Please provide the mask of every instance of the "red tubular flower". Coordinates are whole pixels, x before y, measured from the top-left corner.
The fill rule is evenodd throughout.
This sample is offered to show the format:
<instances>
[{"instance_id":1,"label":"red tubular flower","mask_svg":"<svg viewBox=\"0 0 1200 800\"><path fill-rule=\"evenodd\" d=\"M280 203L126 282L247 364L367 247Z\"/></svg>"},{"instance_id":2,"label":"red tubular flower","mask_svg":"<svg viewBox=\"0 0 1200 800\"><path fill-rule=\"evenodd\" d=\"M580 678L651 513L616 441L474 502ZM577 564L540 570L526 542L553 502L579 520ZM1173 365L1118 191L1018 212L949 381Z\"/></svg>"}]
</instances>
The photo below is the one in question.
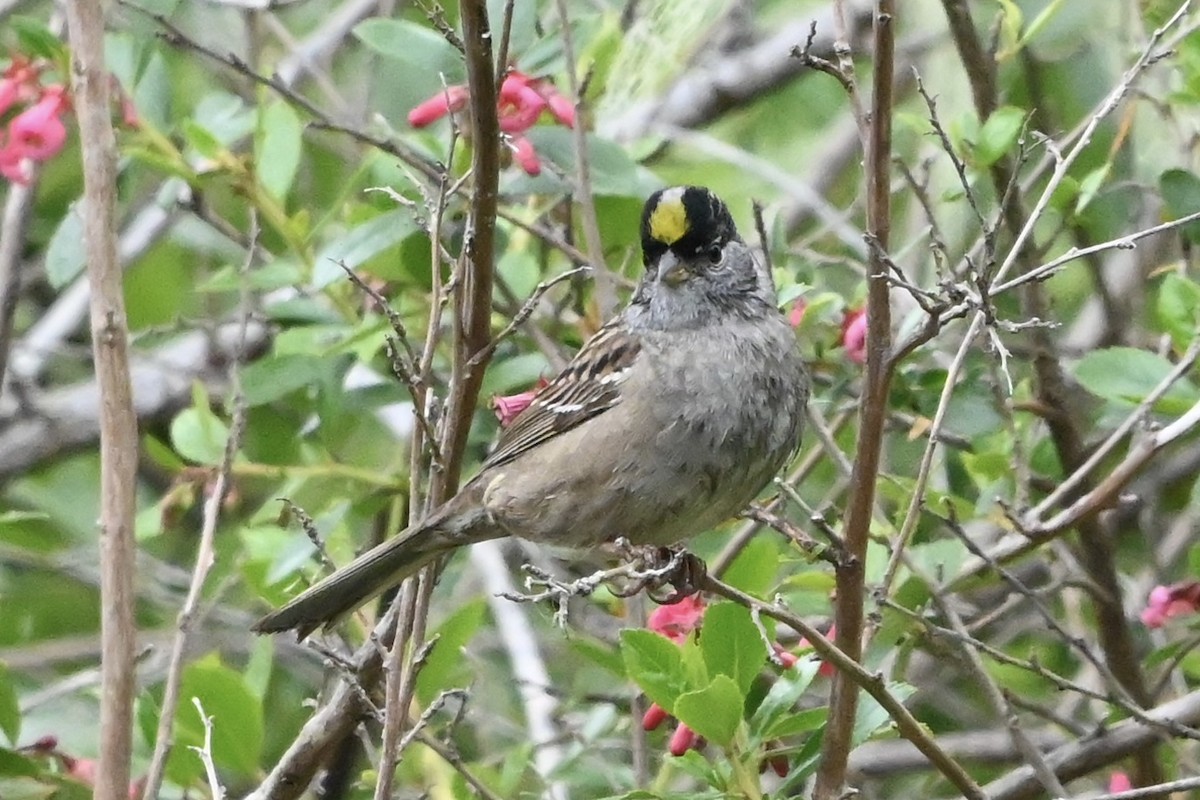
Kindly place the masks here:
<instances>
[{"instance_id":1,"label":"red tubular flower","mask_svg":"<svg viewBox=\"0 0 1200 800\"><path fill-rule=\"evenodd\" d=\"M570 128L574 128L576 119L575 106L569 99L561 95L555 90L551 89L548 95L544 89L542 94L546 98L550 110L555 117L564 125Z\"/></svg>"},{"instance_id":2,"label":"red tubular flower","mask_svg":"<svg viewBox=\"0 0 1200 800\"><path fill-rule=\"evenodd\" d=\"M530 405L537 393L549 383L543 378L539 378L533 389L525 392L507 396L493 396L492 401L492 406L502 427L506 426Z\"/></svg>"},{"instance_id":3,"label":"red tubular flower","mask_svg":"<svg viewBox=\"0 0 1200 800\"><path fill-rule=\"evenodd\" d=\"M505 76L498 93L497 103L499 126L502 132L508 135L508 144L513 154L513 160L527 175L536 176L541 173L541 162L531 142L522 135L537 123L544 111L549 110L556 120L571 128L575 122L575 110L570 100L558 93L549 80L530 76L512 68ZM412 109L408 115L409 123L415 127L424 127L449 114L464 109L469 99L469 88L463 84L447 88Z\"/></svg>"},{"instance_id":4,"label":"red tubular flower","mask_svg":"<svg viewBox=\"0 0 1200 800\"><path fill-rule=\"evenodd\" d=\"M788 313L788 322L794 328L799 327L803 321L807 308L807 301L803 298L797 298L792 305Z\"/></svg>"},{"instance_id":5,"label":"red tubular flower","mask_svg":"<svg viewBox=\"0 0 1200 800\"><path fill-rule=\"evenodd\" d=\"M782 754L777 754L769 757L760 764L759 770L760 774L764 772L769 768L780 778L785 778L790 770L790 765L787 756Z\"/></svg>"},{"instance_id":6,"label":"red tubular flower","mask_svg":"<svg viewBox=\"0 0 1200 800\"><path fill-rule=\"evenodd\" d=\"M36 99L40 91L39 84L39 76L40 68L31 61L22 56L18 55L13 57L12 61L0 77L0 116L17 103L27 103Z\"/></svg>"},{"instance_id":7,"label":"red tubular flower","mask_svg":"<svg viewBox=\"0 0 1200 800\"><path fill-rule=\"evenodd\" d=\"M846 349L848 358L852 361L859 364L865 363L866 357L867 318L865 307L846 313L842 323L842 345Z\"/></svg>"},{"instance_id":8,"label":"red tubular flower","mask_svg":"<svg viewBox=\"0 0 1200 800\"><path fill-rule=\"evenodd\" d=\"M520 166L525 173L531 176L538 176L542 170L540 160L532 144L526 137L517 135L510 137L514 161Z\"/></svg>"},{"instance_id":9,"label":"red tubular flower","mask_svg":"<svg viewBox=\"0 0 1200 800\"><path fill-rule=\"evenodd\" d=\"M683 755L690 749L694 747L698 749L700 739L694 731L685 725L681 723L676 729L671 737L668 747L670 754L677 757Z\"/></svg>"},{"instance_id":10,"label":"red tubular flower","mask_svg":"<svg viewBox=\"0 0 1200 800\"><path fill-rule=\"evenodd\" d=\"M521 134L535 124L543 111L548 107L547 100L531 86L529 77L514 71L507 76L501 86L498 99L499 126L503 132L511 134Z\"/></svg>"},{"instance_id":11,"label":"red tubular flower","mask_svg":"<svg viewBox=\"0 0 1200 800\"><path fill-rule=\"evenodd\" d=\"M60 117L66 106L65 89L61 86L47 88L38 102L15 117L9 125L9 139L7 148L15 158L43 162L51 158L61 151L68 133Z\"/></svg>"},{"instance_id":12,"label":"red tubular flower","mask_svg":"<svg viewBox=\"0 0 1200 800\"><path fill-rule=\"evenodd\" d=\"M784 669L790 669L800 660L796 655L785 649L779 643L773 643L773 649L780 664Z\"/></svg>"},{"instance_id":13,"label":"red tubular flower","mask_svg":"<svg viewBox=\"0 0 1200 800\"><path fill-rule=\"evenodd\" d=\"M690 634L700 626L706 607L700 595L694 594L683 598L673 604L659 606L648 618L646 627L678 644L685 642Z\"/></svg>"},{"instance_id":14,"label":"red tubular flower","mask_svg":"<svg viewBox=\"0 0 1200 800\"><path fill-rule=\"evenodd\" d=\"M2 115L16 102L19 92L19 85L6 77L0 80L0 115Z\"/></svg>"},{"instance_id":15,"label":"red tubular flower","mask_svg":"<svg viewBox=\"0 0 1200 800\"><path fill-rule=\"evenodd\" d=\"M643 729L647 731L652 731L657 729L669 716L666 710L656 703L652 703L648 710L644 714L642 722Z\"/></svg>"},{"instance_id":16,"label":"red tubular flower","mask_svg":"<svg viewBox=\"0 0 1200 800\"><path fill-rule=\"evenodd\" d=\"M1150 593L1147 605L1140 615L1141 620L1148 628L1158 628L1163 626L1167 620L1177 616L1200 611L1200 582L1190 581L1167 586L1156 586Z\"/></svg>"},{"instance_id":17,"label":"red tubular flower","mask_svg":"<svg viewBox=\"0 0 1200 800\"><path fill-rule=\"evenodd\" d=\"M414 127L425 127L450 113L462 110L466 105L469 98L468 87L461 85L449 87L423 102L411 110L408 115L408 121Z\"/></svg>"}]
</instances>

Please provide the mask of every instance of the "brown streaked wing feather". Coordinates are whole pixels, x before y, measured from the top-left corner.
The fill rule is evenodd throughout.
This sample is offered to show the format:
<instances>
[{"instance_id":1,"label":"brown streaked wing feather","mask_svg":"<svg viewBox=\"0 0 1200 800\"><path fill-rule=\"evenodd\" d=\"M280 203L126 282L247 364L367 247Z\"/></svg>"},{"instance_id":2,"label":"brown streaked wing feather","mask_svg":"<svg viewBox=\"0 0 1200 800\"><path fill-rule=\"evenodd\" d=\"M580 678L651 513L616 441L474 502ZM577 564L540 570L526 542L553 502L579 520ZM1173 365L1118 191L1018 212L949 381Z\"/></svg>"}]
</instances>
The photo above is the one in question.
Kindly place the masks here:
<instances>
[{"instance_id":1,"label":"brown streaked wing feather","mask_svg":"<svg viewBox=\"0 0 1200 800\"><path fill-rule=\"evenodd\" d=\"M640 350L640 344L615 322L610 322L589 339L575 357L502 432L496 448L483 465L487 468L506 463L541 443L575 427L587 420L615 406L620 401L620 385L623 381L623 374L633 363Z\"/></svg>"}]
</instances>

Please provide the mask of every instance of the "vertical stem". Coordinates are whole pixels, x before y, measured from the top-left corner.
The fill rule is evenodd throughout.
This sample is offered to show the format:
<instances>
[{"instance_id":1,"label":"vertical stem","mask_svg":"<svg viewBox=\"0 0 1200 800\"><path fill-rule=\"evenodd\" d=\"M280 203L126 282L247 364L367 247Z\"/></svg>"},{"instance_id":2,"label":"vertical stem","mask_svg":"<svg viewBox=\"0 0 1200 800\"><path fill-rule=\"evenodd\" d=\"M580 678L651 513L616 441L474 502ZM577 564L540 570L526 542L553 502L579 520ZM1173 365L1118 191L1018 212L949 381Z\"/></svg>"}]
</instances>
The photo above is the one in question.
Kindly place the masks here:
<instances>
[{"instance_id":1,"label":"vertical stem","mask_svg":"<svg viewBox=\"0 0 1200 800\"><path fill-rule=\"evenodd\" d=\"M100 0L73 0L67 4L68 27L72 49L72 79L74 103L79 122L83 164L85 217L84 238L88 255L92 343L100 397L101 506L100 513L101 603L101 695L99 761L95 792L96 800L125 800L128 796L132 726L132 700L135 689L134 536L137 434L129 371L127 325L115 231L116 151L104 54L104 15Z\"/></svg>"},{"instance_id":2,"label":"vertical stem","mask_svg":"<svg viewBox=\"0 0 1200 800\"><path fill-rule=\"evenodd\" d=\"M498 191L500 132L497 109L497 85L486 4L483 0L464 0L461 11L468 81L470 89L470 117L474 140L472 171L475 183L464 246L459 266L460 284L455 299L456 310L453 371L449 391L446 429L441 449L447 456L445 474L433 476L430 493L438 503L452 495L461 475L462 455L488 357L474 358L489 345L496 218Z\"/></svg>"},{"instance_id":3,"label":"vertical stem","mask_svg":"<svg viewBox=\"0 0 1200 800\"><path fill-rule=\"evenodd\" d=\"M867 311L867 355L856 458L851 477L850 497L844 527L845 557L836 569L835 645L856 661L861 661L864 614L865 559L881 450L891 373L891 323L889 289L884 260L890 232L890 194L889 190L894 53L894 0L877 0L874 13L874 69L866 167L868 236L870 241ZM834 677L830 701L830 716L823 742L822 759L814 790L815 800L831 800L842 795L857 705L858 686L839 671Z\"/></svg>"},{"instance_id":4,"label":"vertical stem","mask_svg":"<svg viewBox=\"0 0 1200 800\"><path fill-rule=\"evenodd\" d=\"M21 285L20 275L21 259L38 180L34 175L29 186L10 183L0 219L0 386L2 388L12 343L13 322Z\"/></svg>"}]
</instances>

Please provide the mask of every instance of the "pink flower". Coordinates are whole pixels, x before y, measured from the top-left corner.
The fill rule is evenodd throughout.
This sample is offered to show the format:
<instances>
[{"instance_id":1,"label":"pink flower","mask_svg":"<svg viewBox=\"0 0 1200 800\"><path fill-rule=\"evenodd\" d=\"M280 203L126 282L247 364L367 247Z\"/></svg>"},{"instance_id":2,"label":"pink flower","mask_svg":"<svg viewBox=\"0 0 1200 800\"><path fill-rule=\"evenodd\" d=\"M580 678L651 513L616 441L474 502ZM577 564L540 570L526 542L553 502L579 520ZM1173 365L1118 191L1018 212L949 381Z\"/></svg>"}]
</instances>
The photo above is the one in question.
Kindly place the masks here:
<instances>
[{"instance_id":1,"label":"pink flower","mask_svg":"<svg viewBox=\"0 0 1200 800\"><path fill-rule=\"evenodd\" d=\"M794 328L799 327L803 321L807 308L807 301L803 298L797 298L794 302L788 314L788 322Z\"/></svg>"},{"instance_id":2,"label":"pink flower","mask_svg":"<svg viewBox=\"0 0 1200 800\"><path fill-rule=\"evenodd\" d=\"M414 127L425 127L450 113L462 110L466 105L469 98L469 93L466 86L451 86L415 107L409 112L408 121Z\"/></svg>"},{"instance_id":3,"label":"pink flower","mask_svg":"<svg viewBox=\"0 0 1200 800\"><path fill-rule=\"evenodd\" d=\"M12 61L0 79L0 116L16 103L27 103L37 98L40 89L38 84L40 68L31 61L22 56L18 55L13 57Z\"/></svg>"},{"instance_id":4,"label":"pink flower","mask_svg":"<svg viewBox=\"0 0 1200 800\"><path fill-rule=\"evenodd\" d=\"M66 141L67 133L61 116L67 105L64 86L48 87L36 104L23 111L10 122L7 149L17 158L43 162L58 154Z\"/></svg>"},{"instance_id":5,"label":"pink flower","mask_svg":"<svg viewBox=\"0 0 1200 800\"><path fill-rule=\"evenodd\" d=\"M681 756L694 747L698 750L703 741L694 731L684 724L680 724L673 733L669 741L668 750L672 756Z\"/></svg>"},{"instance_id":6,"label":"pink flower","mask_svg":"<svg viewBox=\"0 0 1200 800\"><path fill-rule=\"evenodd\" d=\"M859 364L865 363L866 357L867 318L865 307L846 313L841 326L842 346L846 349L848 358L852 361Z\"/></svg>"},{"instance_id":7,"label":"pink flower","mask_svg":"<svg viewBox=\"0 0 1200 800\"><path fill-rule=\"evenodd\" d=\"M1191 581L1174 584L1170 586L1156 586L1150 593L1147 605L1140 615L1141 621L1149 628L1160 628L1171 618L1200 610L1200 582Z\"/></svg>"},{"instance_id":8,"label":"pink flower","mask_svg":"<svg viewBox=\"0 0 1200 800\"><path fill-rule=\"evenodd\" d=\"M16 102L20 88L18 84L8 78L0 79L0 115L2 115Z\"/></svg>"},{"instance_id":9,"label":"pink flower","mask_svg":"<svg viewBox=\"0 0 1200 800\"><path fill-rule=\"evenodd\" d=\"M530 176L538 176L542 170L540 160L532 144L525 136L510 136L514 161Z\"/></svg>"},{"instance_id":10,"label":"pink flower","mask_svg":"<svg viewBox=\"0 0 1200 800\"><path fill-rule=\"evenodd\" d=\"M548 107L547 100L530 85L528 77L513 71L505 79L499 91L498 104L499 124L502 131L511 134L521 134L535 124L543 111Z\"/></svg>"},{"instance_id":11,"label":"pink flower","mask_svg":"<svg viewBox=\"0 0 1200 800\"><path fill-rule=\"evenodd\" d=\"M1130 779L1127 774L1121 771L1114 771L1111 776L1108 787L1108 793L1113 794L1126 791L1130 791L1134 788Z\"/></svg>"},{"instance_id":12,"label":"pink flower","mask_svg":"<svg viewBox=\"0 0 1200 800\"><path fill-rule=\"evenodd\" d=\"M691 633L700 626L706 607L700 595L694 594L683 598L672 604L659 606L648 618L646 627L678 644L683 644Z\"/></svg>"},{"instance_id":13,"label":"pink flower","mask_svg":"<svg viewBox=\"0 0 1200 800\"><path fill-rule=\"evenodd\" d=\"M561 124L574 129L576 117L574 104L567 98L557 92L549 82L542 81L539 91L547 101L550 111Z\"/></svg>"},{"instance_id":14,"label":"pink flower","mask_svg":"<svg viewBox=\"0 0 1200 800\"><path fill-rule=\"evenodd\" d=\"M508 425L531 404L537 393L549 383L544 378L540 378L533 389L525 392L507 396L494 396L491 402L501 426L504 427Z\"/></svg>"},{"instance_id":15,"label":"pink flower","mask_svg":"<svg viewBox=\"0 0 1200 800\"><path fill-rule=\"evenodd\" d=\"M656 703L652 703L648 710L644 714L642 722L643 729L647 731L652 731L657 729L669 716L668 712Z\"/></svg>"},{"instance_id":16,"label":"pink flower","mask_svg":"<svg viewBox=\"0 0 1200 800\"><path fill-rule=\"evenodd\" d=\"M541 163L531 142L522 135L537 123L543 112L548 110L562 124L572 128L575 123L575 110L570 100L558 93L550 81L542 78L535 78L512 68L506 75L498 92L497 105L500 130L508 135L514 161L527 174L535 176L541 173ZM447 88L412 109L408 116L409 123L415 127L424 127L445 116L463 110L469 99L469 88L463 84Z\"/></svg>"}]
</instances>

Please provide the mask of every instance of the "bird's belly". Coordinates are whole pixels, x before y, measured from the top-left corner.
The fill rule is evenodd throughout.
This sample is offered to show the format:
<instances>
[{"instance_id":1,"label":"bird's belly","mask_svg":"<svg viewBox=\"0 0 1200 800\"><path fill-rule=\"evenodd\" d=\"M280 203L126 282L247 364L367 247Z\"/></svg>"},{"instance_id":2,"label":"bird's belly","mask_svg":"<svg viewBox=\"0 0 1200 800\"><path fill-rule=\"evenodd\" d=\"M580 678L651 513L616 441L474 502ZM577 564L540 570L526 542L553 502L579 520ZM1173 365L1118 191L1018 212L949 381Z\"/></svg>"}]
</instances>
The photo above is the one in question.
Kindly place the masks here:
<instances>
[{"instance_id":1,"label":"bird's belly","mask_svg":"<svg viewBox=\"0 0 1200 800\"><path fill-rule=\"evenodd\" d=\"M622 537L636 544L671 545L711 528L740 511L770 479L788 452L762 458L762 435L726 436L721 442L689 430L684 422L663 427L653 441L630 442L615 431L605 431L602 417L588 424L587 449L577 449L569 459L551 458L542 463L568 464L552 473L533 463L513 463L510 469L498 473L489 484L484 501L489 513L510 534L531 540L574 547L590 547ZM557 438L555 447L571 447L573 437L568 434ZM609 439L613 447L596 447L596 437Z\"/></svg>"}]
</instances>

